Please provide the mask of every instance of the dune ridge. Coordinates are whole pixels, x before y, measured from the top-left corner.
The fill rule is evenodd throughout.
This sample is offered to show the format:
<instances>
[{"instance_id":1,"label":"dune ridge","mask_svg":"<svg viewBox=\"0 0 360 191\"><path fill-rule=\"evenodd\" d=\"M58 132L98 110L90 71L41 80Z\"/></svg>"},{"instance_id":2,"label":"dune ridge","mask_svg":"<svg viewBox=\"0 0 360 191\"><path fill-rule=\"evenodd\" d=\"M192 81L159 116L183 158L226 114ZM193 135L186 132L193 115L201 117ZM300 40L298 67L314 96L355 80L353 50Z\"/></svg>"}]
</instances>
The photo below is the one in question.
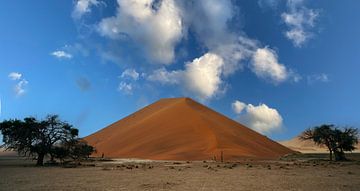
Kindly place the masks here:
<instances>
[{"instance_id":1,"label":"dune ridge","mask_svg":"<svg viewBox=\"0 0 360 191\"><path fill-rule=\"evenodd\" d=\"M329 152L327 148L324 146L320 146L316 145L313 141L309 140L302 140L297 136L290 140L280 141L278 142L281 144L295 151L301 152L304 153L327 153ZM359 153L360 151L360 147L358 143L355 147L357 148L352 152ZM360 144L360 139L359 142Z\"/></svg>"},{"instance_id":2,"label":"dune ridge","mask_svg":"<svg viewBox=\"0 0 360 191\"><path fill-rule=\"evenodd\" d=\"M253 158L270 159L294 152L290 149L230 119L223 115L200 104L189 98L166 98L158 101L118 121L99 131L84 138L88 143L96 148L97 152L94 156L101 156L103 153L106 157L121 158L134 158L160 160L208 160L214 158L220 159L221 151L226 160L234 160L242 158Z\"/></svg>"}]
</instances>

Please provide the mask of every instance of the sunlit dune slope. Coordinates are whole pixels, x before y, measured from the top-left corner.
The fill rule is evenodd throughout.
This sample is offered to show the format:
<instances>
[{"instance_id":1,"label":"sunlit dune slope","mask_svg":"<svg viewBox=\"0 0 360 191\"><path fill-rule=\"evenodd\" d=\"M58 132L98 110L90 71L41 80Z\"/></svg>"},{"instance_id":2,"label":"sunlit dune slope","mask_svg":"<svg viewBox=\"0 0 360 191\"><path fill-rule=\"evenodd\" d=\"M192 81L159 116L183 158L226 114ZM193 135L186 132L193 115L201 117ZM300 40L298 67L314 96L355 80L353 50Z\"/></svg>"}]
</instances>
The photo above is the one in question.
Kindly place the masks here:
<instances>
[{"instance_id":1,"label":"sunlit dune slope","mask_svg":"<svg viewBox=\"0 0 360 191\"><path fill-rule=\"evenodd\" d=\"M164 160L207 160L215 157L219 159L222 151L225 160L234 160L245 157L267 159L277 158L293 151L242 125L188 98L171 98L167 99L162 99L140 110L117 122L85 138L88 143L96 147L97 153L94 155L101 156L103 153L106 157L151 159Z\"/></svg>"},{"instance_id":2,"label":"sunlit dune slope","mask_svg":"<svg viewBox=\"0 0 360 191\"><path fill-rule=\"evenodd\" d=\"M309 140L302 140L298 137L293 138L293 139L285 141L279 141L279 143L295 151L298 151L304 153L327 153L328 151L326 147L324 146L320 146L316 145L313 141ZM356 145L357 149L352 152L360 152L359 148L360 150L359 144Z\"/></svg>"}]
</instances>

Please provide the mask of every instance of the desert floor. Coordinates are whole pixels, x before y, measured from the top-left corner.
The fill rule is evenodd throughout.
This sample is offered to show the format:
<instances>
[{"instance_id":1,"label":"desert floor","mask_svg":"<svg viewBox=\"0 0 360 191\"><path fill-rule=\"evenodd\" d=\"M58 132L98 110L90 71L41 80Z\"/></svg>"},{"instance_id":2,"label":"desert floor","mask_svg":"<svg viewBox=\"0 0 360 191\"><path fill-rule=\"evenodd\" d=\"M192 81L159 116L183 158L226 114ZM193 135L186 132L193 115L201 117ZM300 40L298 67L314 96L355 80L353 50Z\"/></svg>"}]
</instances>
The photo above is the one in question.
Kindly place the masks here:
<instances>
[{"instance_id":1,"label":"desert floor","mask_svg":"<svg viewBox=\"0 0 360 191\"><path fill-rule=\"evenodd\" d=\"M34 161L11 157L0 157L0 190L360 190L360 154L352 154L348 156L353 160L345 162L331 162L326 159L327 155L321 154L302 154L275 161L244 160L239 162L226 162L222 163L206 161L190 162L142 161L122 160L87 162L75 168L55 166L49 167L34 167Z\"/></svg>"}]
</instances>

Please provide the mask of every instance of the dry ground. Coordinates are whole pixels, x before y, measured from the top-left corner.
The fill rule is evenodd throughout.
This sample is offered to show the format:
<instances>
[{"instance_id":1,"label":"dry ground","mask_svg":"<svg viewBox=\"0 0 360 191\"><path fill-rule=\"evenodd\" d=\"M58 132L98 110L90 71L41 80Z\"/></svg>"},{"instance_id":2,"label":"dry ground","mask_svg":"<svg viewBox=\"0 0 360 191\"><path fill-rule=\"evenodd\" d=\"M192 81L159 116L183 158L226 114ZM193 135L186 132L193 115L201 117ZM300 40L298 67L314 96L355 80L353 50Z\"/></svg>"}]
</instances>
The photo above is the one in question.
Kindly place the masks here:
<instances>
[{"instance_id":1,"label":"dry ground","mask_svg":"<svg viewBox=\"0 0 360 191\"><path fill-rule=\"evenodd\" d=\"M93 162L83 163L83 166L74 168L54 167L34 167L33 161L23 160L11 157L0 157L0 190L359 190L360 186L360 155L352 155L353 161L337 163L328 161L323 159L326 155L313 155L300 155L276 161L262 161L246 160L239 162L227 163L205 162L201 161L195 162L171 162L129 161Z\"/></svg>"}]
</instances>

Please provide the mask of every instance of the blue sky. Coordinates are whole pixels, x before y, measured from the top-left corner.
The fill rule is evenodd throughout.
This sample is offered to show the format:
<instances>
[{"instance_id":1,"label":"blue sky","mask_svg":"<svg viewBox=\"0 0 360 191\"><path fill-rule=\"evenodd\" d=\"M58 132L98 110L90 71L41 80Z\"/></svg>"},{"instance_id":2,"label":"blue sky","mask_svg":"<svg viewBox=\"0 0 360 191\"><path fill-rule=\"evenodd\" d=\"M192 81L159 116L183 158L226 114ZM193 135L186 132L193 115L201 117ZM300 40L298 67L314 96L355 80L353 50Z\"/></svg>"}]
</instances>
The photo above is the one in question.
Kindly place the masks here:
<instances>
[{"instance_id":1,"label":"blue sky","mask_svg":"<svg viewBox=\"0 0 360 191\"><path fill-rule=\"evenodd\" d=\"M343 1L275 0L241 1L221 0L180 1L176 0L112 0L46 1L28 2L14 0L2 2L0 9L0 76L1 120L12 118L22 118L30 115L42 118L48 114L56 114L80 129L81 137L96 131L161 98L170 97L190 97L276 140L290 139L309 127L325 123L359 127L360 85L359 65L360 45L360 13L357 9L360 5L360 1L350 0Z\"/></svg>"}]
</instances>

